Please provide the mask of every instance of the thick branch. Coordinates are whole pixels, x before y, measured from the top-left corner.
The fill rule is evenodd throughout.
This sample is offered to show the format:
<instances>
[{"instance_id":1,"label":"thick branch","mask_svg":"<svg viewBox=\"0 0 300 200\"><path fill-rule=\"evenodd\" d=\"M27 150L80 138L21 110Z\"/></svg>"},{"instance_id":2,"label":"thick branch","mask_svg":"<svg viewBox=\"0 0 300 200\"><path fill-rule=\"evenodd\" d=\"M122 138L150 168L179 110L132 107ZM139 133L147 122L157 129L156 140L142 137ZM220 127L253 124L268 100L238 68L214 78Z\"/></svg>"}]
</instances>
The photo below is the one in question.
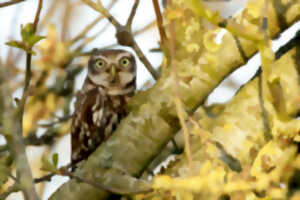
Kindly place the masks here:
<instances>
[{"instance_id":1,"label":"thick branch","mask_svg":"<svg viewBox=\"0 0 300 200\"><path fill-rule=\"evenodd\" d=\"M221 144L225 151L244 166L251 166L256 158L256 154L252 154L254 150L258 152L265 145L270 141L264 138L264 131L263 116L261 115L262 109L259 104L259 77L256 77L244 86L238 93L231 102L228 103L220 114L216 116L209 116L202 106L193 115L202 117L197 117L197 120L201 126L202 132L209 132L210 142L214 141L214 145L218 146ZM278 51L287 53L274 63L273 69L280 71L280 76L281 80L279 84L286 91L296 91L291 95L286 92L281 93L284 97L288 97L284 103L291 106L291 102L297 101L300 90L300 86L298 81L300 74L296 72L299 67L297 63L298 57L296 57L300 50L300 41L298 37L297 44L290 43L286 48L290 48L290 45L297 45L292 49L282 49ZM297 121L292 114L299 112L300 108L297 104L293 104L291 110L293 110L289 118L281 121L280 117L276 112L276 107L270 108L270 113L274 118L282 123L280 126L284 133L281 135L287 136L286 140L290 141L289 145L292 146L292 138L297 135L300 127L296 125ZM206 151L207 145L203 140L202 133L198 135L194 136L191 142L191 148L194 149L193 154L193 158L199 162L203 163L213 158L223 159L217 155L212 155L219 152ZM181 155L177 163L168 170L166 174L176 174L177 170L187 166L187 158ZM272 103L266 99L265 104L269 108ZM230 124L230 131L224 128L224 124ZM290 129L290 124L294 121L294 127ZM222 161L226 164L230 166L231 163ZM288 71L283 69L289 68ZM287 131L289 134L284 135ZM247 146L242 145L247 143Z\"/></svg>"}]
</instances>

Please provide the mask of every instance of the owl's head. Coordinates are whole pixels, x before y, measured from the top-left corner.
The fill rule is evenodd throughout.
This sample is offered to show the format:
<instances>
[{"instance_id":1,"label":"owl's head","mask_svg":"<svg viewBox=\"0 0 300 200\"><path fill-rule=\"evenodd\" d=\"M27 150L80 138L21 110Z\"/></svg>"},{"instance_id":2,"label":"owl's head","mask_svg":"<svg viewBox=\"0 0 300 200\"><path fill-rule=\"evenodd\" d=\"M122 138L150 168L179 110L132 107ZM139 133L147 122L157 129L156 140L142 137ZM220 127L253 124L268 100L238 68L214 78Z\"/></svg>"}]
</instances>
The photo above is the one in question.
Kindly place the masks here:
<instances>
[{"instance_id":1,"label":"owl's head","mask_svg":"<svg viewBox=\"0 0 300 200\"><path fill-rule=\"evenodd\" d=\"M88 78L95 84L101 86L105 88L124 88L130 85L135 85L136 73L136 64L134 56L130 52L123 50L117 49L119 50L99 50L94 53L91 57L88 63Z\"/></svg>"}]
</instances>

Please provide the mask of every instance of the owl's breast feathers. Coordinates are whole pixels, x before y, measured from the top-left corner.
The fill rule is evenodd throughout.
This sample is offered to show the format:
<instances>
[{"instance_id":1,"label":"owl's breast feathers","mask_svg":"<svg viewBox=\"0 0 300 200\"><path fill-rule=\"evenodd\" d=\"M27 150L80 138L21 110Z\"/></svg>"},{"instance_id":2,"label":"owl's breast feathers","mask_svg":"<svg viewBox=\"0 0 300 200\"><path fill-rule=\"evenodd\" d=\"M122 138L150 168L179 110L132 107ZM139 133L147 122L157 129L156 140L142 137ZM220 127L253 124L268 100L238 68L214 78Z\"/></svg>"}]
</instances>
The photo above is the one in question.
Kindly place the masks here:
<instances>
[{"instance_id":1,"label":"owl's breast feathers","mask_svg":"<svg viewBox=\"0 0 300 200\"><path fill-rule=\"evenodd\" d=\"M77 95L77 99L75 105L75 111L73 116L71 130L72 144L72 163L77 163L77 162L87 158L97 147L100 144L108 138L116 128L119 123L121 119L125 117L127 113L125 106L130 96L132 96L134 91L130 92L126 94L118 95L111 95L101 87L93 87L95 88L80 91Z\"/></svg>"}]
</instances>

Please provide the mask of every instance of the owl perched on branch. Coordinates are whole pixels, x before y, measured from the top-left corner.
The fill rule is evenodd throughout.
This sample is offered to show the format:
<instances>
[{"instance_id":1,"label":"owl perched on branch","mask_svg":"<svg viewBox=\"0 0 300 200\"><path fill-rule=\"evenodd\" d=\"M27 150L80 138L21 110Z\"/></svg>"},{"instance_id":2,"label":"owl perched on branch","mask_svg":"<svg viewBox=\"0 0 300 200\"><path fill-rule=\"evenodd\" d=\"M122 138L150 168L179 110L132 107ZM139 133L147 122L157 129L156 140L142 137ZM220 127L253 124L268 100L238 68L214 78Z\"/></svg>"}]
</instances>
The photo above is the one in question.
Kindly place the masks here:
<instances>
[{"instance_id":1,"label":"owl perched on branch","mask_svg":"<svg viewBox=\"0 0 300 200\"><path fill-rule=\"evenodd\" d=\"M136 87L136 64L134 56L129 52L122 50L98 50L90 57L88 64L88 73L82 88L78 93L75 105L75 110L72 121L71 130L72 155L71 159L73 164L85 159L104 141L113 133L122 118L126 116L127 112L125 108L129 98L134 94Z\"/></svg>"}]
</instances>

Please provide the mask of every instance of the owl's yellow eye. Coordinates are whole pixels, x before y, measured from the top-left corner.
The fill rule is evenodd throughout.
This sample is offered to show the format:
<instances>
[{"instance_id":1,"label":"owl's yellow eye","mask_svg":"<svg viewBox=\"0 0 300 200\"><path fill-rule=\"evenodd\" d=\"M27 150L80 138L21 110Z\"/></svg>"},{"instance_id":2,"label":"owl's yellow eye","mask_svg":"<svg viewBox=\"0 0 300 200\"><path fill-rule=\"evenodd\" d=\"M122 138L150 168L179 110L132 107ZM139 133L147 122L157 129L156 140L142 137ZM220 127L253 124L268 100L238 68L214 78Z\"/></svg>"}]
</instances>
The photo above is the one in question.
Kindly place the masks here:
<instances>
[{"instance_id":1,"label":"owl's yellow eye","mask_svg":"<svg viewBox=\"0 0 300 200\"><path fill-rule=\"evenodd\" d=\"M106 66L106 62L102 59L97 59L94 64L97 68L101 69L102 67Z\"/></svg>"},{"instance_id":2,"label":"owl's yellow eye","mask_svg":"<svg viewBox=\"0 0 300 200\"><path fill-rule=\"evenodd\" d=\"M130 60L129 59L125 57L124 59L123 57L120 61L120 65L124 67L128 67L130 64Z\"/></svg>"}]
</instances>

